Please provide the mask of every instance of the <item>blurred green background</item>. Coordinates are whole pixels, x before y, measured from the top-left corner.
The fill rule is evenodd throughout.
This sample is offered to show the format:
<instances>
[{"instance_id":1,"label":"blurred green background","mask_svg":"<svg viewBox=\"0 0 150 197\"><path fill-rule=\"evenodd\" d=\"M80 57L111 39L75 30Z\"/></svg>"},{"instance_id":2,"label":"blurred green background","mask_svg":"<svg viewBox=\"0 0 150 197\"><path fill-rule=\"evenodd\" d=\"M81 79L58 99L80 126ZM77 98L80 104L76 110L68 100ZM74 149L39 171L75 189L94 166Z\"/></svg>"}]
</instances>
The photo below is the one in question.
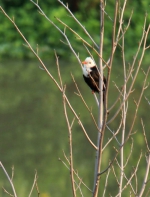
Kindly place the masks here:
<instances>
[{"instance_id":1,"label":"blurred green background","mask_svg":"<svg viewBox=\"0 0 150 197\"><path fill-rule=\"evenodd\" d=\"M12 165L15 169L14 178L14 182L18 196L24 197L29 194L34 178L35 170L37 170L38 176L38 184L41 195L40 197L49 197L72 196L69 171L58 159L59 158L66 162L63 156L63 149L69 158L68 132L63 110L62 96L57 87L45 72L40 68L40 64L33 54L24 44L25 44L21 37L13 26L4 15L0 11L0 159L5 167L10 175ZM79 97L75 93L76 89L71 77L70 72L74 75L76 81L88 105L91 107L96 120L98 116L96 103L90 90L83 81L80 65L77 61L67 45L63 44L60 40L65 41L61 34L42 16L39 13L37 9L30 1L8 0L3 0L0 4L10 17L14 17L15 22L35 50L38 44L39 56L41 57L48 69L58 81L57 70L55 59L54 48L59 56L61 73L64 84L66 84L66 93L73 107L83 122L88 134L96 145L97 132L90 115ZM139 43L141 37L145 13L148 13L148 24L150 19L149 10L149 1L134 1L128 2L124 17L124 25L127 25L132 9L133 13L131 24L126 34L125 41L125 52L127 67L131 64ZM73 142L74 166L85 183L92 189L93 182L95 151L87 141L77 121L75 121L73 132ZM88 0L79 1L79 0L74 1L68 0L69 6L72 11L75 15L86 28L98 45L99 43L99 0L92 1ZM143 118L146 132L150 130L149 121L149 106L147 101L143 97L134 129L137 133L133 135L134 141L134 150L126 173L130 175L137 160L141 150L146 151L140 120ZM54 17L55 16L61 19L87 41L92 44L88 37L84 34L83 30L78 26L65 10L56 0L39 1L39 4L48 17L58 25L63 31L63 26L59 24ZM112 72L109 95L109 107L111 106L119 94L114 85L114 81L120 89L123 84L123 68L121 58L121 49L118 47L116 51ZM134 113L136 108L132 98L138 99L142 87L142 83L145 77L141 70L134 86L135 90L132 94L129 100L127 123L126 127L127 133L132 123ZM105 15L104 57L107 61L110 55L111 47L112 21ZM66 33L72 45L82 61L89 56L82 43L67 29ZM102 168L105 169L115 152L113 146L119 147L114 140L109 147L105 150ZM108 194L115 195L119 188L112 175L111 180L108 186ZM12 192L9 184L1 168L0 173L0 187L4 187ZM113 20L114 13L114 0L107 2L106 11ZM147 51L142 64L142 67L146 73L149 64L149 51ZM141 168L138 175L142 181L146 164L144 156L140 164ZM114 131L118 128L120 116L109 126ZM131 139L125 146L125 159L128 155L130 150ZM91 196L88 190L82 186L84 196ZM106 131L105 142L111 137L110 131ZM143 95L150 100L150 93L147 89ZM90 51L97 62L98 58L90 48ZM9 196L0 189L0 196ZM73 116L68 108L70 121L72 121ZM110 113L109 117L113 116L117 106ZM102 176L102 184L105 180L105 175ZM37 196L35 189L32 196ZM121 139L121 134L117 137Z\"/></svg>"}]
</instances>

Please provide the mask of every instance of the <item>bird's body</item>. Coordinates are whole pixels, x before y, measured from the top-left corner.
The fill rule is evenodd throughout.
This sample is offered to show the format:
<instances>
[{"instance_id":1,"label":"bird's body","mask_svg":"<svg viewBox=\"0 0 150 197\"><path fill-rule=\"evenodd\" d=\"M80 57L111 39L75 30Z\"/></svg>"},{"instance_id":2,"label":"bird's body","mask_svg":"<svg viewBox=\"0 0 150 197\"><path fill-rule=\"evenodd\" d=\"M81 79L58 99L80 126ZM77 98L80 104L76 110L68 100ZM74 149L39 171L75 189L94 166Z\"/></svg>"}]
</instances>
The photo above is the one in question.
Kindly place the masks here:
<instances>
[{"instance_id":1,"label":"bird's body","mask_svg":"<svg viewBox=\"0 0 150 197\"><path fill-rule=\"evenodd\" d=\"M83 69L83 77L88 86L90 87L93 92L97 92L98 93L100 92L99 88L99 84L100 74L93 59L91 57L87 57L84 62L82 62L84 66L83 65L82 71ZM105 91L106 79L103 75L103 91Z\"/></svg>"}]
</instances>

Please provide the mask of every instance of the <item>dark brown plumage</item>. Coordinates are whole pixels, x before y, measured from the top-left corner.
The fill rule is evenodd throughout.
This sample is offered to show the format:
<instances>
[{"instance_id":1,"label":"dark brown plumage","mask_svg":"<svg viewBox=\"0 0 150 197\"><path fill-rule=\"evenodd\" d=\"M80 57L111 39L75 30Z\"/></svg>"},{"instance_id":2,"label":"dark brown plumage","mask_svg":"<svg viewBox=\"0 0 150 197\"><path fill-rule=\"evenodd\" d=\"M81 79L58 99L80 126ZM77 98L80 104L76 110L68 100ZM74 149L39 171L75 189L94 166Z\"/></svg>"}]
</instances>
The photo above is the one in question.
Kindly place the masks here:
<instances>
[{"instance_id":1,"label":"dark brown plumage","mask_svg":"<svg viewBox=\"0 0 150 197\"><path fill-rule=\"evenodd\" d=\"M90 75L86 76L83 75L83 77L88 86L90 87L92 91L99 93L99 74L96 67L97 66L91 68L92 71L88 74ZM103 83L104 83L103 87L103 91L105 91L106 79L104 75L103 77Z\"/></svg>"},{"instance_id":2,"label":"dark brown plumage","mask_svg":"<svg viewBox=\"0 0 150 197\"><path fill-rule=\"evenodd\" d=\"M95 64L94 60L91 59L93 58L87 57L84 62L82 62L84 66L83 67L83 77L88 86L90 87L93 92L95 92L99 93L99 78L100 78L98 70ZM105 76L103 76L103 92L105 92L106 80ZM103 97L104 99L104 95L103 93Z\"/></svg>"}]
</instances>

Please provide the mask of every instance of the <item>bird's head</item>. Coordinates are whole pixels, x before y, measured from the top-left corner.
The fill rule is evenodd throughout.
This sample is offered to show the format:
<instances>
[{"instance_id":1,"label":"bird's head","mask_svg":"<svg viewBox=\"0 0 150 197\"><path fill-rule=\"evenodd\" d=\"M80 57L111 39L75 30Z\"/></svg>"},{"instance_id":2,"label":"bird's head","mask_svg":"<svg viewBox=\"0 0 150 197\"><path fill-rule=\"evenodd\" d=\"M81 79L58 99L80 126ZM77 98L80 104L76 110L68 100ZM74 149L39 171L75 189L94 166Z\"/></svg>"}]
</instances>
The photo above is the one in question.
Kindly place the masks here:
<instances>
[{"instance_id":1,"label":"bird's head","mask_svg":"<svg viewBox=\"0 0 150 197\"><path fill-rule=\"evenodd\" d=\"M91 57L87 57L82 63L84 66L85 67L87 68L91 68L97 65L95 63L94 61Z\"/></svg>"},{"instance_id":2,"label":"bird's head","mask_svg":"<svg viewBox=\"0 0 150 197\"><path fill-rule=\"evenodd\" d=\"M83 65L82 69L83 71L83 75L87 77L88 77L90 72L92 71L91 68L97 65L95 64L94 60L90 57L87 57L82 63Z\"/></svg>"}]
</instances>

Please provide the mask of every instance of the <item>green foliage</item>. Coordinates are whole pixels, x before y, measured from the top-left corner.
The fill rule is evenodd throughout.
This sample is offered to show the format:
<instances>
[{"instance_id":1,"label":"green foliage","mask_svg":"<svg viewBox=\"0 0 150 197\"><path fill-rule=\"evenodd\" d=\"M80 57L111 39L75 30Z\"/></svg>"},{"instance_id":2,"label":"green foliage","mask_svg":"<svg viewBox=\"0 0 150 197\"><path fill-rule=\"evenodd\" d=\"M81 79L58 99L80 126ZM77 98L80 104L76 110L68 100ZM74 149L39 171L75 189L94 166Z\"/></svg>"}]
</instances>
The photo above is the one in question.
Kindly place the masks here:
<instances>
[{"instance_id":1,"label":"green foliage","mask_svg":"<svg viewBox=\"0 0 150 197\"><path fill-rule=\"evenodd\" d=\"M58 54L64 58L64 56L70 59L75 58L71 54L70 49L64 44L60 40L66 41L59 32L38 12L36 7L29 1L18 2L17 0L12 4L10 0L9 2L3 2L2 6L4 7L11 18L14 17L15 21L27 39L36 50L37 44L38 44L40 54L44 58L48 59L49 57L53 57L53 50L56 49ZM6 59L6 57L15 58L34 58L33 54L23 45L23 40L12 25L1 12L0 17L0 58ZM148 21L150 18L149 13L150 11L147 9L149 5L148 1L139 1L137 5L137 1L131 1L133 2L128 2L126 11L124 17L124 25L126 28L132 9L133 11L133 15L132 19L131 24L127 33L125 42L126 46L126 56L129 60L132 57L136 49L135 47L139 40L141 35L145 12L148 12ZM94 0L91 4L91 1L82 1L77 3L79 8L75 13L75 15L79 21L83 24L89 32L97 44L99 44L99 1ZM48 17L61 28L62 32L64 28L54 17L56 16L68 25L87 41L92 44L81 28L76 23L66 10L56 1L39 1L39 4ZM108 59L111 48L112 22L105 14L105 24L104 57ZM82 42L74 35L67 29L66 33L72 45L76 51L80 53L80 57L81 56L85 57L87 53L82 45ZM106 11L109 16L112 20L114 15L113 11L114 5L113 1L106 5ZM117 56L120 57L119 51L117 49Z\"/></svg>"}]
</instances>

